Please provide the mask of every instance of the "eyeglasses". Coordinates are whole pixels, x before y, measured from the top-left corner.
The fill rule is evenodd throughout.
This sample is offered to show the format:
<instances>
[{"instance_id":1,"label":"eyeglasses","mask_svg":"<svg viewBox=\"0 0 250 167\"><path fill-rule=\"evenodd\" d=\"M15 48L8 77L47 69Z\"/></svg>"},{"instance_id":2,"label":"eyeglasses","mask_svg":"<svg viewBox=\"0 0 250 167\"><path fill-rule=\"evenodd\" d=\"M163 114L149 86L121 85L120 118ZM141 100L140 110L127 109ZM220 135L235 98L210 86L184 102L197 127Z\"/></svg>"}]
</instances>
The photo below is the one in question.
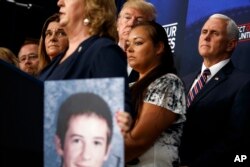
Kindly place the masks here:
<instances>
[{"instance_id":1,"label":"eyeglasses","mask_svg":"<svg viewBox=\"0 0 250 167\"><path fill-rule=\"evenodd\" d=\"M65 34L64 30L59 30L55 31L47 30L45 33L45 37L48 38L50 38L54 36L57 38L64 37L66 36L66 32Z\"/></svg>"},{"instance_id":2,"label":"eyeglasses","mask_svg":"<svg viewBox=\"0 0 250 167\"><path fill-rule=\"evenodd\" d=\"M19 58L19 62L22 63L23 63L27 60L33 61L38 59L38 55L33 53L27 55L23 55Z\"/></svg>"}]
</instances>

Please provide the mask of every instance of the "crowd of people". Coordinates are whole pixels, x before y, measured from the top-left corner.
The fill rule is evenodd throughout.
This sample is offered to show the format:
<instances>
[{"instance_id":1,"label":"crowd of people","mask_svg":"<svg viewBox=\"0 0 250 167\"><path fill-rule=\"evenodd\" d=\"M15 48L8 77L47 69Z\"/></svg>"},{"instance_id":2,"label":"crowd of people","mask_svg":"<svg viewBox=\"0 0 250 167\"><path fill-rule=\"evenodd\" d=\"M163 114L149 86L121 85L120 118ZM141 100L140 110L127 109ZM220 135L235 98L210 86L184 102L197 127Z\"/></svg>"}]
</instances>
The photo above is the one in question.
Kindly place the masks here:
<instances>
[{"instance_id":1,"label":"crowd of people","mask_svg":"<svg viewBox=\"0 0 250 167\"><path fill-rule=\"evenodd\" d=\"M117 112L116 119L124 138L125 152L125 166L130 167L212 167L231 166L236 154L248 154L249 139L248 135L249 131L250 95L250 76L238 70L231 61L231 56L237 46L239 35L237 24L228 16L221 14L214 14L210 16L201 29L198 47L199 53L203 60L201 68L186 77L180 78L174 65L173 54L171 50L165 30L156 20L156 10L153 4L142 0L129 0L125 2L117 16L115 2L103 0L96 1L88 0L58 0L59 11L46 20L42 29L40 40L26 40L16 57L8 48L0 48L0 58L41 81L98 78L123 77L125 82L124 95L125 112ZM62 138L67 137L57 132L57 149L60 155L69 162L73 161L64 152L63 146L67 144ZM86 122L84 113L76 113L82 117L73 117ZM105 127L110 131L109 127L106 122L102 122ZM105 149L110 146L104 146L102 154L106 155ZM106 136L104 141L109 140L110 136ZM96 112L91 116L96 119ZM103 120L103 116L97 118Z\"/></svg>"}]
</instances>

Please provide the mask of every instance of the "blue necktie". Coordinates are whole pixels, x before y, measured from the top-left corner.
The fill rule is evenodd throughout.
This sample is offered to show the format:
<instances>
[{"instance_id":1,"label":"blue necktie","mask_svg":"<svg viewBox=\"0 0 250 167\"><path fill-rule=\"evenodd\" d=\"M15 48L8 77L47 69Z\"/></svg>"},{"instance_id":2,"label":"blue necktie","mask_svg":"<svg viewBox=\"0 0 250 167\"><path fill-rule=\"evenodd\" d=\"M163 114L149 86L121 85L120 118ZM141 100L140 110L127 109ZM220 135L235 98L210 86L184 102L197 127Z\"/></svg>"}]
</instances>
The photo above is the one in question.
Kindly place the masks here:
<instances>
[{"instance_id":1,"label":"blue necktie","mask_svg":"<svg viewBox=\"0 0 250 167\"><path fill-rule=\"evenodd\" d=\"M194 86L189 92L187 99L187 107L189 107L192 102L194 98L203 87L205 84L207 80L207 78L210 74L211 76L211 73L209 69L205 69L197 82Z\"/></svg>"}]
</instances>

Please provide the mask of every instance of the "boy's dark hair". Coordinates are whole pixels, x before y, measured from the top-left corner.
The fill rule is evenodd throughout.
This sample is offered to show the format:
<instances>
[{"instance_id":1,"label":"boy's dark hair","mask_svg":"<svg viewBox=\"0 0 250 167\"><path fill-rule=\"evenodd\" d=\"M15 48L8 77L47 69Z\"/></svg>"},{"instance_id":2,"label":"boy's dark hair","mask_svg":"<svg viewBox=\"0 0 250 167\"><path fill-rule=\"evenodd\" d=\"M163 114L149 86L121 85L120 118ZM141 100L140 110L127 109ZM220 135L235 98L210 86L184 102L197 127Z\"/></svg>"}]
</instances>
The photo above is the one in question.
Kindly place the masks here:
<instances>
[{"instance_id":1,"label":"boy's dark hair","mask_svg":"<svg viewBox=\"0 0 250 167\"><path fill-rule=\"evenodd\" d=\"M95 94L91 93L76 93L67 98L62 104L59 110L57 122L57 127L56 133L60 139L61 140L62 148L63 148L65 136L66 133L68 128L70 118L73 116L86 115L88 116L95 115L100 118L106 120L107 124L109 130L107 136L107 145L109 145L110 144L113 131L113 123L111 111L107 103L99 96Z\"/></svg>"}]
</instances>

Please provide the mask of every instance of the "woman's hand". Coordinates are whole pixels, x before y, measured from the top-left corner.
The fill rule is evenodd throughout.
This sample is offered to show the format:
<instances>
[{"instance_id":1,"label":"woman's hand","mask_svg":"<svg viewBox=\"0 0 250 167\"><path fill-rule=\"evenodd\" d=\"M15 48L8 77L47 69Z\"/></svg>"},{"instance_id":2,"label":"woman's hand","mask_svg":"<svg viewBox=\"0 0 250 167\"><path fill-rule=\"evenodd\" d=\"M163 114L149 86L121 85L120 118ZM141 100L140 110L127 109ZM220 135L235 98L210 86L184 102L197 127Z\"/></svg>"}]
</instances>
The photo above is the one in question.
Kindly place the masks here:
<instances>
[{"instance_id":1,"label":"woman's hand","mask_svg":"<svg viewBox=\"0 0 250 167\"><path fill-rule=\"evenodd\" d=\"M127 133L128 133L131 128L132 122L132 118L128 112L118 111L115 116L116 116L116 119L124 138L126 138Z\"/></svg>"}]
</instances>

